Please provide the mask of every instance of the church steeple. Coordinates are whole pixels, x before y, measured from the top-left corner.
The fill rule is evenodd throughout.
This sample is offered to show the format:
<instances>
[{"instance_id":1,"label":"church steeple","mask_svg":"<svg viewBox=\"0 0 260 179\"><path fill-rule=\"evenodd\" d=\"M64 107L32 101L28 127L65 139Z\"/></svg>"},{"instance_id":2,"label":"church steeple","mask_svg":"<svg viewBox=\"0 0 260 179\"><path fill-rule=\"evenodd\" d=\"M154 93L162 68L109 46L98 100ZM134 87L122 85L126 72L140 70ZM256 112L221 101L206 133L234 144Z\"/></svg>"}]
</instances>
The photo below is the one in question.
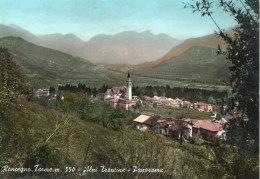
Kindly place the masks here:
<instances>
[{"instance_id":1,"label":"church steeple","mask_svg":"<svg viewBox=\"0 0 260 179\"><path fill-rule=\"evenodd\" d=\"M128 70L127 81L126 79L127 86L126 95L126 99L131 101L132 99L132 84L129 71Z\"/></svg>"}]
</instances>

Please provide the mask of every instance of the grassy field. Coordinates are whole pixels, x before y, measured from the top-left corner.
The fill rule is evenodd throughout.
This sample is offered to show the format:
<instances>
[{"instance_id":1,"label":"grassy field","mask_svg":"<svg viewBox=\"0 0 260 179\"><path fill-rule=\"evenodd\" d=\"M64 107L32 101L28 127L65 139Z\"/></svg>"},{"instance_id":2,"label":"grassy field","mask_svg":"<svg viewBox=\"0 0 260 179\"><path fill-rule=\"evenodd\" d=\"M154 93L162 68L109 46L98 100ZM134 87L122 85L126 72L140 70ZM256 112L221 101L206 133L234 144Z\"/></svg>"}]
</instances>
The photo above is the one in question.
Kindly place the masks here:
<instances>
[{"instance_id":1,"label":"grassy field","mask_svg":"<svg viewBox=\"0 0 260 179\"><path fill-rule=\"evenodd\" d=\"M153 112L153 113L161 115L165 117L169 117L177 119L188 118L196 119L201 120L206 120L211 119L209 114L205 112L201 112L190 109L180 108L175 108L162 106L158 106L154 107L150 104L145 103L140 107L140 111L142 111Z\"/></svg>"}]
</instances>

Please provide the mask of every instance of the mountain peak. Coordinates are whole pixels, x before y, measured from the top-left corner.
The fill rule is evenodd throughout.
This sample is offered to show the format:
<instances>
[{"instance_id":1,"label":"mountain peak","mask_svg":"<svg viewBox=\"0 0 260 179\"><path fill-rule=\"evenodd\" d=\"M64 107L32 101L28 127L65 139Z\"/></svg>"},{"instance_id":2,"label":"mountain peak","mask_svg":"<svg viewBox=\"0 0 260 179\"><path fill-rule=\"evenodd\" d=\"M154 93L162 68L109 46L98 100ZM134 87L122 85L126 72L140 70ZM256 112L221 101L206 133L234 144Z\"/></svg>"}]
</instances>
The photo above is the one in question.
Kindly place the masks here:
<instances>
[{"instance_id":1,"label":"mountain peak","mask_svg":"<svg viewBox=\"0 0 260 179\"><path fill-rule=\"evenodd\" d=\"M154 35L151 31L147 30L140 33L140 34L153 35Z\"/></svg>"}]
</instances>

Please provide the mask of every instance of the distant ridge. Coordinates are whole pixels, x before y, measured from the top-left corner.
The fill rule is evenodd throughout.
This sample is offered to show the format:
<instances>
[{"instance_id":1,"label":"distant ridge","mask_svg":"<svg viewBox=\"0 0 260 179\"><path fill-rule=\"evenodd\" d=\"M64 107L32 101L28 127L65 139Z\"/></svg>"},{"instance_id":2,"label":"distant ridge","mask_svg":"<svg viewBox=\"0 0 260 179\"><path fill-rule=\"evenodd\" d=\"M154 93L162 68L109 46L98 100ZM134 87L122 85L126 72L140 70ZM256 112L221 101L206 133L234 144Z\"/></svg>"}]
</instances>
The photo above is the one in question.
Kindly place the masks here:
<instances>
[{"instance_id":1,"label":"distant ridge","mask_svg":"<svg viewBox=\"0 0 260 179\"><path fill-rule=\"evenodd\" d=\"M129 64L131 65L145 62L152 61L159 58L167 52L173 47L181 43L182 41L173 38L165 34L161 34L155 35L148 31L138 33L134 31L127 31L112 35L99 35L95 36L88 41L83 44L79 49L78 54L88 59L93 63L112 64Z\"/></svg>"},{"instance_id":2,"label":"distant ridge","mask_svg":"<svg viewBox=\"0 0 260 179\"><path fill-rule=\"evenodd\" d=\"M140 64L135 66L135 68L151 68L156 66L163 62L178 56L182 54L186 51L193 47L208 47L217 48L219 44L221 47L222 48L226 48L227 46L227 45L222 39L218 38L216 34L211 34L209 35L208 35L196 38L192 38L185 41L177 46L173 48L167 53L163 56L157 60L150 62ZM227 33L232 35L232 30L228 30Z\"/></svg>"},{"instance_id":3,"label":"distant ridge","mask_svg":"<svg viewBox=\"0 0 260 179\"><path fill-rule=\"evenodd\" d=\"M173 47L174 47L182 42L182 40L175 39L165 34L161 34L155 35L149 31L145 31L140 33L133 31L126 31L113 35L106 35L102 34L92 37L89 41L84 41L78 37L73 34L66 34L64 35L59 33L37 36L27 31L20 27L14 25L8 26L0 24L0 37L13 36L22 38L28 41L38 45L50 48L64 52L75 56L79 56L88 60L96 64L100 63L109 64L138 64L155 60L159 58L169 51Z\"/></svg>"}]
</instances>

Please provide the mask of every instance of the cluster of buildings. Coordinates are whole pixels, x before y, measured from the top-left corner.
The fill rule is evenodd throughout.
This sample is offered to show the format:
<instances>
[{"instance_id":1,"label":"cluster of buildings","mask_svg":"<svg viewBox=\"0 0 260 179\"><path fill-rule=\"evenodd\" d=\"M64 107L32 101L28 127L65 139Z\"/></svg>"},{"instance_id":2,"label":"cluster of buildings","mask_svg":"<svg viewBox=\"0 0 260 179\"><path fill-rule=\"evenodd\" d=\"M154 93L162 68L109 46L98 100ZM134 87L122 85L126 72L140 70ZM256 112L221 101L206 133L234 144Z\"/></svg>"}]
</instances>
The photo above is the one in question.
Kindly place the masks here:
<instances>
[{"instance_id":1,"label":"cluster of buildings","mask_svg":"<svg viewBox=\"0 0 260 179\"><path fill-rule=\"evenodd\" d=\"M181 99L177 98L175 99L169 98L162 96L161 97L155 96L153 98L148 96L143 96L143 101L149 103L159 105L163 105L165 106L177 108L180 107L186 108L193 109L200 111L211 112L213 111L212 106L213 105L205 103L199 102L193 103L189 101L184 101Z\"/></svg>"},{"instance_id":2,"label":"cluster of buildings","mask_svg":"<svg viewBox=\"0 0 260 179\"><path fill-rule=\"evenodd\" d=\"M34 95L35 96L39 98L40 97L49 97L50 96L50 92L49 89L43 89L45 88L41 89L36 89L33 91Z\"/></svg>"},{"instance_id":3,"label":"cluster of buildings","mask_svg":"<svg viewBox=\"0 0 260 179\"><path fill-rule=\"evenodd\" d=\"M209 141L216 142L221 142L226 140L226 131L224 130L224 126L227 121L223 117L221 120L217 121L213 115L213 120L200 120L187 118L181 119L175 119L153 114L143 113L133 120L137 125L137 129L142 132L149 131L147 130L157 131L160 135L170 136L186 141L191 140L193 136L197 136ZM103 93L99 93L96 98L103 101L112 108L117 109L121 109L128 110L133 107L138 103L146 102L147 103L177 108L185 108L212 113L212 105L210 104L199 102L194 103L177 98L173 99L162 96L160 97L156 96L152 97L146 96L146 95L142 97L142 100L137 98L137 96L132 96L132 84L129 72L126 81L126 86L115 87L108 89ZM35 97L48 97L53 99L58 97L55 93L51 94L49 89L38 89L34 91Z\"/></svg>"},{"instance_id":4,"label":"cluster of buildings","mask_svg":"<svg viewBox=\"0 0 260 179\"><path fill-rule=\"evenodd\" d=\"M48 97L50 101L51 100L54 100L59 99L63 100L64 98L64 96L60 94L52 93L51 93L49 89L41 88L39 89L35 89L33 92L34 96L38 98L43 97Z\"/></svg>"},{"instance_id":5,"label":"cluster of buildings","mask_svg":"<svg viewBox=\"0 0 260 179\"><path fill-rule=\"evenodd\" d=\"M132 84L130 76L130 74L128 73L126 82L126 86L116 87L110 88L112 89L108 89L103 93L99 93L97 96L97 98L105 102L105 104L106 104L115 109L121 109L128 110L132 107L135 106L138 100L137 96L132 96Z\"/></svg>"},{"instance_id":6,"label":"cluster of buildings","mask_svg":"<svg viewBox=\"0 0 260 179\"><path fill-rule=\"evenodd\" d=\"M223 125L219 123L212 121L205 121L187 118L181 119L176 119L165 117L158 115L153 115L153 116L141 114L141 115L137 117L134 121L137 125L137 129L142 132L149 131L147 130L157 131L158 133L159 134L167 136L171 136L182 140L187 141L191 140L193 136L197 136L209 141L216 142L221 142L226 140L226 132Z\"/></svg>"}]
</instances>

